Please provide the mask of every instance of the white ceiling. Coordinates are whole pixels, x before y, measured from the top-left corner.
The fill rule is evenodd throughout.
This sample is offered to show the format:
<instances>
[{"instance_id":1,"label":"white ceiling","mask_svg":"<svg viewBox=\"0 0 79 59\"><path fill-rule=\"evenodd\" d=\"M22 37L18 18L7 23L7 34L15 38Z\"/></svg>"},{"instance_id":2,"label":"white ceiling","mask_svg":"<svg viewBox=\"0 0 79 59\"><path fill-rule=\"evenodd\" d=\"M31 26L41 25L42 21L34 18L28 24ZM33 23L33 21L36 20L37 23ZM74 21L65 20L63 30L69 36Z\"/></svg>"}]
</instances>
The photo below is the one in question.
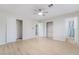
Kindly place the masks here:
<instances>
[{"instance_id":1,"label":"white ceiling","mask_svg":"<svg viewBox=\"0 0 79 59\"><path fill-rule=\"evenodd\" d=\"M20 18L33 19L48 19L46 18L56 16L60 15L73 12L78 11L79 11L79 5L77 4L55 4L53 7L49 8L48 9L48 4L1 4L0 7L0 11L3 11L11 13L15 15L16 15L17 19L19 17ZM37 9L38 8L46 9L44 10L49 12L46 14L46 16L42 16L34 15L33 13L33 9Z\"/></svg>"}]
</instances>

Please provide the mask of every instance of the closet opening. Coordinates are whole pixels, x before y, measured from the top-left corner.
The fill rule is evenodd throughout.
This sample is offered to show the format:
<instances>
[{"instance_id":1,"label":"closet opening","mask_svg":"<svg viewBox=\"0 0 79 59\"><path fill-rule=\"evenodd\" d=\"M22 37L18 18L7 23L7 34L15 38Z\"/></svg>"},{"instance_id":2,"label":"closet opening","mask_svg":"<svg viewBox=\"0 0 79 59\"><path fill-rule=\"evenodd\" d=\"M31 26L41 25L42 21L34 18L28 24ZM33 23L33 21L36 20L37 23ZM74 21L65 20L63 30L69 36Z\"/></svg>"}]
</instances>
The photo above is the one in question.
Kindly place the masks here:
<instances>
[{"instance_id":1,"label":"closet opening","mask_svg":"<svg viewBox=\"0 0 79 59\"><path fill-rule=\"evenodd\" d=\"M16 20L16 23L17 27L16 25L17 29L17 40L22 40L23 36L22 38L23 28L23 21L21 20Z\"/></svg>"}]
</instances>

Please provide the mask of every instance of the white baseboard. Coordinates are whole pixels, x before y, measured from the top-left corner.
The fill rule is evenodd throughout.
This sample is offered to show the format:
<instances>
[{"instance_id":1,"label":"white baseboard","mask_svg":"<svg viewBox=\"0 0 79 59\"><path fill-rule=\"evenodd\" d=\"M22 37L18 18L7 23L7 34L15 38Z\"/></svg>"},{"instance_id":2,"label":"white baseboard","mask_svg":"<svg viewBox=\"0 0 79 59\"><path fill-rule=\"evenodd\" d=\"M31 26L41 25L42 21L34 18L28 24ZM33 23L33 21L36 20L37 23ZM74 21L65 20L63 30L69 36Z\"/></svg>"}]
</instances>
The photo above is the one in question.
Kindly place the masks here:
<instances>
[{"instance_id":1,"label":"white baseboard","mask_svg":"<svg viewBox=\"0 0 79 59\"><path fill-rule=\"evenodd\" d=\"M67 39L53 39L53 40L64 41Z\"/></svg>"},{"instance_id":2,"label":"white baseboard","mask_svg":"<svg viewBox=\"0 0 79 59\"><path fill-rule=\"evenodd\" d=\"M17 42L15 41L9 41L7 42L0 42L0 45L2 45L13 42Z\"/></svg>"},{"instance_id":3,"label":"white baseboard","mask_svg":"<svg viewBox=\"0 0 79 59\"><path fill-rule=\"evenodd\" d=\"M0 45L7 44L4 42L0 42Z\"/></svg>"}]
</instances>

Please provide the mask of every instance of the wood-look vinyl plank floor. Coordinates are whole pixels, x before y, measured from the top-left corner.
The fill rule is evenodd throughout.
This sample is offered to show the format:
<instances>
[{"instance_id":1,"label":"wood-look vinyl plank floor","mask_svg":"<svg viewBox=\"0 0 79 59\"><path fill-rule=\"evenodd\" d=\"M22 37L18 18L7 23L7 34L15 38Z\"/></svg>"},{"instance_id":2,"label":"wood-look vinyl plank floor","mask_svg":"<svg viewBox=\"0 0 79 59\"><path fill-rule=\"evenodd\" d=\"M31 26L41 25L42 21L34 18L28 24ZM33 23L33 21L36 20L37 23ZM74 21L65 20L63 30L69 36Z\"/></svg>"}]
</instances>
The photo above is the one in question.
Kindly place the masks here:
<instances>
[{"instance_id":1,"label":"wood-look vinyl plank floor","mask_svg":"<svg viewBox=\"0 0 79 59\"><path fill-rule=\"evenodd\" d=\"M68 43L69 42L58 41L46 38L37 38L37 39L23 40L19 40L15 42L5 44L0 46L0 55L78 55L79 53L79 47L75 45Z\"/></svg>"}]
</instances>

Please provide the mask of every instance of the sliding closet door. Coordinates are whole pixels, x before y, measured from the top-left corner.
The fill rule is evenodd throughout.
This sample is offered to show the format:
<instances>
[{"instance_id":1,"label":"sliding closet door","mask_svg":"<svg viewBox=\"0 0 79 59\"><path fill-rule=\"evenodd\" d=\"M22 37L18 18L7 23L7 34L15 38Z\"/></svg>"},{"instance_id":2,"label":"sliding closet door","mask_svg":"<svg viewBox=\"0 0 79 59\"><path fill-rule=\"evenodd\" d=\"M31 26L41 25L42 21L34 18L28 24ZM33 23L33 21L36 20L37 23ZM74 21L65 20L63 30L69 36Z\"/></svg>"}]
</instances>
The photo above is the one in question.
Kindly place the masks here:
<instances>
[{"instance_id":1,"label":"sliding closet door","mask_svg":"<svg viewBox=\"0 0 79 59\"><path fill-rule=\"evenodd\" d=\"M6 22L3 16L0 16L0 44L4 44L6 39Z\"/></svg>"}]
</instances>

